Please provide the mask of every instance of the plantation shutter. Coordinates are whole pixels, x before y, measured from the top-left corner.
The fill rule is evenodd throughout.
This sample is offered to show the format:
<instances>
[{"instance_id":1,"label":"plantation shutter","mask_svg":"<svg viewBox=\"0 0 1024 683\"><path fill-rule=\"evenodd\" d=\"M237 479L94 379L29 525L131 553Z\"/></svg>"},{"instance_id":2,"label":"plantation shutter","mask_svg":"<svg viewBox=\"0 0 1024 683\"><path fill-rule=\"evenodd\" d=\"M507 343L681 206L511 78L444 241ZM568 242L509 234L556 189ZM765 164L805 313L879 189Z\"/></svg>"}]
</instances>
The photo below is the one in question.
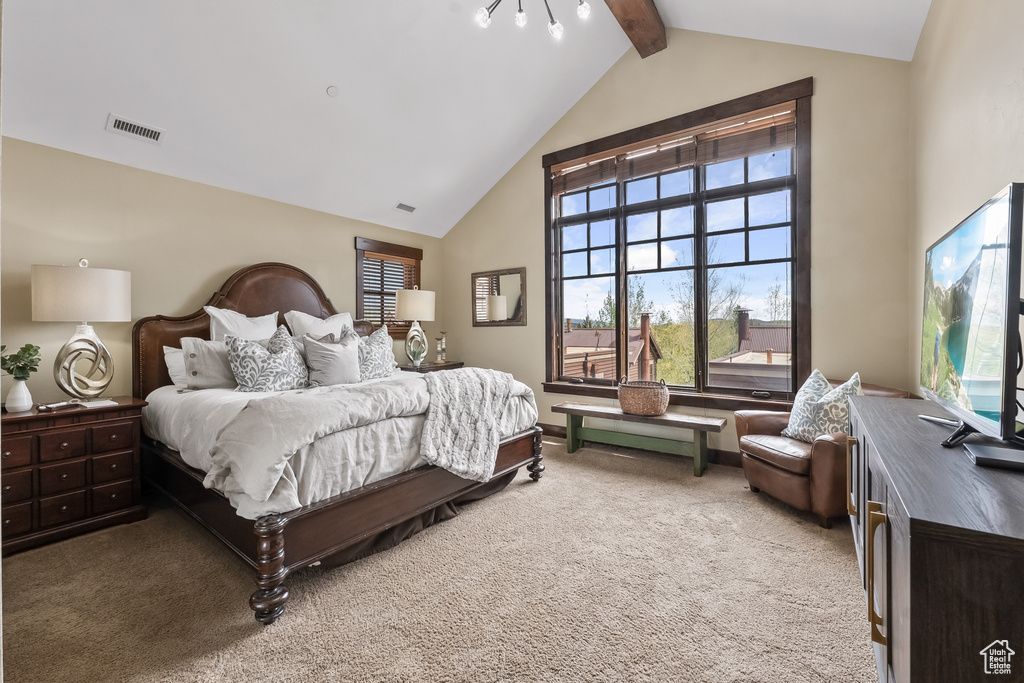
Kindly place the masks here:
<instances>
[{"instance_id":1,"label":"plantation shutter","mask_svg":"<svg viewBox=\"0 0 1024 683\"><path fill-rule=\"evenodd\" d=\"M498 294L498 276L491 276L487 277L478 277L474 279L474 298L475 316L474 320L483 321L488 320L487 301L488 295Z\"/></svg>"},{"instance_id":2,"label":"plantation shutter","mask_svg":"<svg viewBox=\"0 0 1024 683\"><path fill-rule=\"evenodd\" d=\"M357 317L371 322L376 328L386 323L391 337L404 337L408 332L412 321L400 321L395 318L396 291L400 289L411 289L420 285L420 264L423 250L356 237L357 261Z\"/></svg>"}]
</instances>

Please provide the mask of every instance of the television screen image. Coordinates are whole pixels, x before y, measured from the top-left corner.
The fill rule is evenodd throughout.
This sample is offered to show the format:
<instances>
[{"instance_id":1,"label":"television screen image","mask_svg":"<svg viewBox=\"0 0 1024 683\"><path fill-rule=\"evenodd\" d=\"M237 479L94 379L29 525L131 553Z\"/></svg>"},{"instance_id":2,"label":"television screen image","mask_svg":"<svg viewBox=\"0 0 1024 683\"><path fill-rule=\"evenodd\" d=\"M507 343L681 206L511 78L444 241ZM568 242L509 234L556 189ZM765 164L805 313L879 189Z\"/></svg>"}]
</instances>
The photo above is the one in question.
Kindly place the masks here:
<instances>
[{"instance_id":1,"label":"television screen image","mask_svg":"<svg viewBox=\"0 0 1024 683\"><path fill-rule=\"evenodd\" d=\"M1020 216L1020 186L1011 185L934 244L926 253L925 261L922 347L920 385L926 396L943 404L969 425L993 436L1008 439L1014 436L1017 336L1020 283Z\"/></svg>"}]
</instances>

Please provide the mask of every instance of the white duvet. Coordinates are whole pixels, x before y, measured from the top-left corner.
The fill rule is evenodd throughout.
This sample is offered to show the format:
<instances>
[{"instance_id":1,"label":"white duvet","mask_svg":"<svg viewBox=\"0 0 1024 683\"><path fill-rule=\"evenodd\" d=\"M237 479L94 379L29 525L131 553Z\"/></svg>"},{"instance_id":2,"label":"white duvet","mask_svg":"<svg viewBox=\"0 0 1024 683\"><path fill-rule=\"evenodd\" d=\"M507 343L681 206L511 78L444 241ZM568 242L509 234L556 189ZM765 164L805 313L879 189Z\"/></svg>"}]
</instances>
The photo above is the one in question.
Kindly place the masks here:
<instances>
[{"instance_id":1,"label":"white duvet","mask_svg":"<svg viewBox=\"0 0 1024 683\"><path fill-rule=\"evenodd\" d=\"M207 482L226 495L241 516L251 519L267 514L292 510L426 464L420 456L420 440L427 404L424 376L418 373L397 372L389 378L359 384L256 394L217 389L179 393L172 385L159 388L147 397L149 404L143 411L143 426L147 435L178 451L186 463L209 474ZM221 435L237 439L230 429L239 413L251 402L271 396L302 393L302 400L314 399L319 393L329 397L329 402L347 412L344 418L335 421L346 428L321 436L272 467L256 458L229 462L217 447ZM503 438L535 425L538 414L532 390L516 381L512 399L498 420L498 431ZM281 429L287 429L287 409L282 416ZM289 401L278 401L272 405L288 405ZM218 453L219 462L214 462L213 453Z\"/></svg>"}]
</instances>

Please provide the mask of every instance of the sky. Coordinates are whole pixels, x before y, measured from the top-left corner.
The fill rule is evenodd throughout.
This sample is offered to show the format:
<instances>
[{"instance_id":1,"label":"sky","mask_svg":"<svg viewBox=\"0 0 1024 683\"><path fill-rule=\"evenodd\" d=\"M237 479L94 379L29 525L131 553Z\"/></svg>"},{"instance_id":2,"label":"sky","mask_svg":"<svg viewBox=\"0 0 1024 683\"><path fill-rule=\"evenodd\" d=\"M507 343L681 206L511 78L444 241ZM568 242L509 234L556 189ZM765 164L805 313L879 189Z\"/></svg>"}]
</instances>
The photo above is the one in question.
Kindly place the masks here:
<instances>
[{"instance_id":1,"label":"sky","mask_svg":"<svg viewBox=\"0 0 1024 683\"><path fill-rule=\"evenodd\" d=\"M752 318L769 319L769 312L765 299L769 289L778 283L784 295L792 293L788 263L745 264L748 239L751 260L791 258L791 189L773 192L706 203L707 248L709 265L724 263L741 264L713 269L719 273L724 286L738 285L742 294L739 305L752 309ZM562 251L587 248L589 235L591 251L563 254L563 277L591 275L585 279L563 281L564 316L579 319L597 316L609 291L614 293L615 251L615 223L612 219L562 227ZM627 268L630 272L693 266L694 207L687 206L626 216ZM693 192L693 170L685 169L659 177L650 177L625 183L626 206ZM631 279L643 281L646 299L653 301L653 312L664 310L677 319L679 307L673 296L683 279L682 271L630 275ZM562 214L568 216L612 207L615 202L615 185L563 197ZM786 151L749 157L748 169L750 182L785 175L790 171L790 153ZM744 183L743 158L705 167L707 190ZM757 229L762 226L780 223L784 226ZM741 232L727 231L747 228Z\"/></svg>"}]
</instances>

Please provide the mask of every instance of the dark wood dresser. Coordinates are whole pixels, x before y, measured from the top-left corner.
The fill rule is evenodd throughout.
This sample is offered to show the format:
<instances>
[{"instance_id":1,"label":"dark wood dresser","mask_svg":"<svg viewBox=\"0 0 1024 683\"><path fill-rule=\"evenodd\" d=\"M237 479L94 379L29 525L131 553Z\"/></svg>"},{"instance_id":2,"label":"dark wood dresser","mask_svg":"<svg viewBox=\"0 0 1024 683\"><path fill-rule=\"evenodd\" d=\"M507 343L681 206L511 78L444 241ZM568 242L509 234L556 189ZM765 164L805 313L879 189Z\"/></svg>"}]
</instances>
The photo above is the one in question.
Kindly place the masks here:
<instances>
[{"instance_id":1,"label":"dark wood dresser","mask_svg":"<svg viewBox=\"0 0 1024 683\"><path fill-rule=\"evenodd\" d=\"M864 397L851 398L851 436L848 449L849 492L848 505L867 599L864 627L874 643L879 680L888 683L971 683L975 681L1024 681L1024 473L975 466L963 447L944 448L939 445L952 429L917 418L920 413L950 418L937 404L928 401ZM967 443L997 443L974 434Z\"/></svg>"},{"instance_id":2,"label":"dark wood dresser","mask_svg":"<svg viewBox=\"0 0 1024 683\"><path fill-rule=\"evenodd\" d=\"M141 411L147 402L129 397L117 397L115 406L44 412L3 413L0 419L0 498L2 505L2 550L4 555L112 525L145 519L147 512L140 499L139 451L141 434Z\"/></svg>"}]
</instances>

